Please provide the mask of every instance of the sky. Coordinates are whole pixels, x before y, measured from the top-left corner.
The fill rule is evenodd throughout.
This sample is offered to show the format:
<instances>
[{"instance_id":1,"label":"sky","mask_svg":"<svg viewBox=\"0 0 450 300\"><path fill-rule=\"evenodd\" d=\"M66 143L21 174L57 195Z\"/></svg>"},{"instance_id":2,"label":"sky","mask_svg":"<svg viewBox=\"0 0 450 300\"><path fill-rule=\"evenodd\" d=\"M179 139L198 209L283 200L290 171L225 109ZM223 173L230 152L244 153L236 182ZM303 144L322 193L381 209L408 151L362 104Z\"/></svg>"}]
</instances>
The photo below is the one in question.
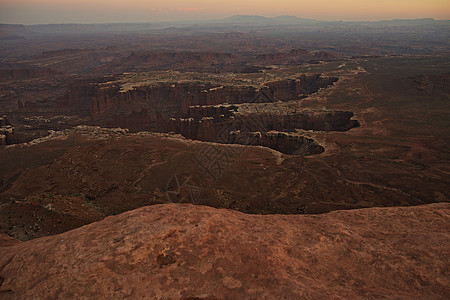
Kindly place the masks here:
<instances>
[{"instance_id":1,"label":"sky","mask_svg":"<svg viewBox=\"0 0 450 300\"><path fill-rule=\"evenodd\" d=\"M0 23L21 24L78 23L150 22L196 20L205 20L223 18L237 14L260 15L271 17L282 15L288 15L319 20L341 20L345 21L382 20L401 18L423 18L450 19L450 0L322 0L318 1L310 0L306 1L300 0L169 0L162 1L147 0L0 0Z\"/></svg>"}]
</instances>

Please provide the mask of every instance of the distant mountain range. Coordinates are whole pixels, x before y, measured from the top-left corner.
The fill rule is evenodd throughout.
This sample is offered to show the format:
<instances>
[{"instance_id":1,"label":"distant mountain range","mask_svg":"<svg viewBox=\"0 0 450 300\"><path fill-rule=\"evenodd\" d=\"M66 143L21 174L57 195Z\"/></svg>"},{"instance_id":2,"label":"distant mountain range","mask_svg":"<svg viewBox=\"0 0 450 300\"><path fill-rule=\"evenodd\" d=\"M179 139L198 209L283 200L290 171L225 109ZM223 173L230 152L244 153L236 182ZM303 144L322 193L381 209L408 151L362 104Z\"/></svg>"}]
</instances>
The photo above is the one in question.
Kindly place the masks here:
<instances>
[{"instance_id":1,"label":"distant mountain range","mask_svg":"<svg viewBox=\"0 0 450 300\"><path fill-rule=\"evenodd\" d=\"M30 34L71 34L75 33L126 32L151 32L165 30L172 30L193 28L207 30L211 28L227 27L232 26L251 27L280 26L317 26L339 25L379 27L394 26L438 26L443 27L443 30L447 30L450 25L450 20L436 20L431 18L415 19L399 19L380 21L367 21L357 22L335 21L321 21L285 15L271 18L257 15L237 15L226 18L215 20L189 21L165 22L131 23L82 24L51 24L29 25L20 25L0 24L0 39L15 39Z\"/></svg>"},{"instance_id":2,"label":"distant mountain range","mask_svg":"<svg viewBox=\"0 0 450 300\"><path fill-rule=\"evenodd\" d=\"M412 25L422 25L444 23L450 24L450 20L436 20L432 18L410 19L395 19L391 20L369 21L320 21L312 19L302 18L294 16L285 15L271 18L262 16L254 15L235 15L228 18L210 21L210 23L224 23L247 24L272 24L276 25L285 24L312 24L316 23L323 24L329 23L354 24L364 24L383 25L387 24Z\"/></svg>"},{"instance_id":3,"label":"distant mountain range","mask_svg":"<svg viewBox=\"0 0 450 300\"><path fill-rule=\"evenodd\" d=\"M272 18L262 16L254 15L235 15L224 19L214 20L213 23L255 23L278 24L292 24L305 23L318 22L315 20L311 19L299 18L295 16L291 16L285 15Z\"/></svg>"}]
</instances>

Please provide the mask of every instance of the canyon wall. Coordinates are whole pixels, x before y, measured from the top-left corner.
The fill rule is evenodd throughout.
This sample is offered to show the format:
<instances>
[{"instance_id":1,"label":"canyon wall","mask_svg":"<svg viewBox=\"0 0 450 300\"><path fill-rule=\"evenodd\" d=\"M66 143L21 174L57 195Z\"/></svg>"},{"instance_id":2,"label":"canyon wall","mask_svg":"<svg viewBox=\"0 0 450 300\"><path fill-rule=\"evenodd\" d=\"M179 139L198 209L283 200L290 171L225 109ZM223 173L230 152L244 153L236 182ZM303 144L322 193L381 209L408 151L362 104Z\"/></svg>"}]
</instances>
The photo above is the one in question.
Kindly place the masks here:
<instances>
[{"instance_id":1,"label":"canyon wall","mask_svg":"<svg viewBox=\"0 0 450 300\"><path fill-rule=\"evenodd\" d=\"M118 85L98 85L94 88L81 88L79 99L91 98L91 115L94 123L100 125L116 126L120 127L122 122L128 117L135 121L136 113L140 113L141 117L148 118L140 123L149 125L148 127L138 128L129 128L133 130L156 130L160 124L156 124L156 115L160 114L165 120L174 117L187 116L191 106L207 106L223 104L262 103L281 101L287 101L304 97L336 82L338 78L328 77L323 77L319 75L302 75L297 78L267 83L259 89L253 86L220 86L208 84L184 83L161 83L150 86L140 86L124 92ZM141 113L147 110L147 114Z\"/></svg>"},{"instance_id":2,"label":"canyon wall","mask_svg":"<svg viewBox=\"0 0 450 300\"><path fill-rule=\"evenodd\" d=\"M23 80L35 78L44 76L49 75L53 75L57 73L57 72L49 68L18 68L16 69L0 69L0 82L3 82L13 80Z\"/></svg>"},{"instance_id":3,"label":"canyon wall","mask_svg":"<svg viewBox=\"0 0 450 300\"><path fill-rule=\"evenodd\" d=\"M265 113L239 113L239 105L246 103L250 104L289 101L306 97L311 94L336 82L337 78L315 74L298 76L294 78L268 82L259 87L248 85L225 86L209 83L184 82L179 83L163 82L137 86L124 90L123 85L112 78L105 78L92 84L89 80L80 80L70 85L68 92L59 102L62 107L77 108L79 114L90 114L92 124L109 127L120 127L135 131L176 132L190 139L216 142L266 146L287 154L297 154L308 155L324 152L323 148L312 140L292 133L299 129L321 131L345 131L360 125L357 121L352 119L354 113L346 111L326 111L314 112L310 111Z\"/></svg>"},{"instance_id":4,"label":"canyon wall","mask_svg":"<svg viewBox=\"0 0 450 300\"><path fill-rule=\"evenodd\" d=\"M289 115L269 114L253 114L241 115L235 112L236 106L214 106L212 107L201 107L202 114L198 113L199 109L191 109L192 116L183 118L171 118L169 127L170 131L179 133L188 138L204 141L209 141L229 144L256 145L265 146L287 154L297 154L308 155L322 153L324 149L312 140L293 133L297 129L320 131L345 131L359 126L358 121L352 119L353 113L348 111L312 112L303 112Z\"/></svg>"}]
</instances>

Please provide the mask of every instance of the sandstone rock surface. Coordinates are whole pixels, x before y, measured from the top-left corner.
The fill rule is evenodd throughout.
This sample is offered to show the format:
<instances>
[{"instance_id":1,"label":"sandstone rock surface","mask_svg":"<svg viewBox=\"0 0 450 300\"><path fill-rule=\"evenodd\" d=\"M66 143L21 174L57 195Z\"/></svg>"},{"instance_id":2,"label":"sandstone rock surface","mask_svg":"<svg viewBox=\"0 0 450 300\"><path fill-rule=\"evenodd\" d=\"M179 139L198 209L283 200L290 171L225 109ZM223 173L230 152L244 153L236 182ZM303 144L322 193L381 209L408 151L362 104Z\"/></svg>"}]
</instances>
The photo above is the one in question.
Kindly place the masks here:
<instances>
[{"instance_id":1,"label":"sandstone rock surface","mask_svg":"<svg viewBox=\"0 0 450 300\"><path fill-rule=\"evenodd\" d=\"M5 299L48 298L70 298L115 299L129 297L136 299L334 299L381 298L410 299L447 299L450 295L449 279L450 223L450 204L434 204L414 207L374 208L349 211L338 211L321 215L248 215L234 211L182 204L169 204L145 207L116 216L61 234L37 239L0 248L0 298Z\"/></svg>"},{"instance_id":2,"label":"sandstone rock surface","mask_svg":"<svg viewBox=\"0 0 450 300\"><path fill-rule=\"evenodd\" d=\"M20 241L9 236L5 234L0 234L0 248L3 247L11 246L16 244L21 243Z\"/></svg>"}]
</instances>

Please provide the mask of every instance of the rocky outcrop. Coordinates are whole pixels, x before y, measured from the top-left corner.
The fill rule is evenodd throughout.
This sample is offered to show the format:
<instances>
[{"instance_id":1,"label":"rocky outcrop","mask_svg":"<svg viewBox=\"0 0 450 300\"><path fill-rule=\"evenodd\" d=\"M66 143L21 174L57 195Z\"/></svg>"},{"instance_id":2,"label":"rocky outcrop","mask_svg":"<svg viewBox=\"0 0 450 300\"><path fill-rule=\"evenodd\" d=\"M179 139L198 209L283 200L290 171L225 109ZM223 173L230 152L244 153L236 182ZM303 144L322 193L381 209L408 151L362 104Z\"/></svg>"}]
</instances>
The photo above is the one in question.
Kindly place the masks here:
<instances>
[{"instance_id":1,"label":"rocky outcrop","mask_svg":"<svg viewBox=\"0 0 450 300\"><path fill-rule=\"evenodd\" d=\"M2 116L4 117L0 117L0 145L6 145L14 143L16 141L15 132L15 128L14 128L6 117L7 116Z\"/></svg>"},{"instance_id":2,"label":"rocky outcrop","mask_svg":"<svg viewBox=\"0 0 450 300\"><path fill-rule=\"evenodd\" d=\"M14 127L10 126L3 126L5 127L0 127L0 145L6 145L14 143Z\"/></svg>"},{"instance_id":3,"label":"rocky outcrop","mask_svg":"<svg viewBox=\"0 0 450 300\"><path fill-rule=\"evenodd\" d=\"M0 294L2 299L47 298L93 298L186 299L296 299L341 298L345 299L370 298L447 299L450 295L447 279L450 275L447 262L450 246L450 205L441 203L415 207L375 208L347 211L338 211L321 215L248 215L234 211L192 205L170 204L145 207L103 220L62 234L37 239L0 248Z\"/></svg>"},{"instance_id":4,"label":"rocky outcrop","mask_svg":"<svg viewBox=\"0 0 450 300\"><path fill-rule=\"evenodd\" d=\"M10 125L11 125L11 124L7 118L5 117L7 116L4 116L0 117L0 126L3 127Z\"/></svg>"},{"instance_id":5,"label":"rocky outcrop","mask_svg":"<svg viewBox=\"0 0 450 300\"><path fill-rule=\"evenodd\" d=\"M49 118L48 119L41 116L24 117L14 120L24 124L22 125L12 125L5 116L0 117L0 145L7 145L25 143L29 142L33 140L47 136L54 130L58 130L70 127L65 121L70 118L63 116L57 116Z\"/></svg>"}]
</instances>

